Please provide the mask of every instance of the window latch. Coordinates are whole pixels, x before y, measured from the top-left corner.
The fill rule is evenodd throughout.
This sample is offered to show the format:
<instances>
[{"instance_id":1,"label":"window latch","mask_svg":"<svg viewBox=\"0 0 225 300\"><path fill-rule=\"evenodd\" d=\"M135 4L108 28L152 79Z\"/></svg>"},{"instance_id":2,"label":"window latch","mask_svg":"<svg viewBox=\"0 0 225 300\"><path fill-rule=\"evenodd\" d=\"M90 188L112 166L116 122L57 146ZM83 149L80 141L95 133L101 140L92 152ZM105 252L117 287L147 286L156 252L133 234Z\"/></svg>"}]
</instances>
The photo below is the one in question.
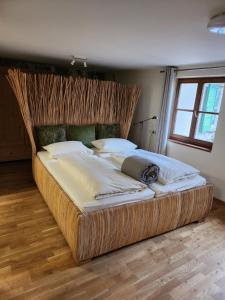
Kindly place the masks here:
<instances>
[{"instance_id":1,"label":"window latch","mask_svg":"<svg viewBox=\"0 0 225 300\"><path fill-rule=\"evenodd\" d=\"M196 111L194 111L194 115L196 119L198 116L198 112Z\"/></svg>"}]
</instances>

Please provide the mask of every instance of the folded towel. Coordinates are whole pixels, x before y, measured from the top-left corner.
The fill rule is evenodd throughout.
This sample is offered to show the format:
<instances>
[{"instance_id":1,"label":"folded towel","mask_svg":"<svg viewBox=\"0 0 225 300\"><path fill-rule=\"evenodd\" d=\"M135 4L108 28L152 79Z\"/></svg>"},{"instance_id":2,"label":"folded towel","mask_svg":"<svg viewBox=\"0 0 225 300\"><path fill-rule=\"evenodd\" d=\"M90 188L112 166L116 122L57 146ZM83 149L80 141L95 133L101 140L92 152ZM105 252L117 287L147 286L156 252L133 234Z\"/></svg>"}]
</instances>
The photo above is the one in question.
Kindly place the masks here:
<instances>
[{"instance_id":1,"label":"folded towel","mask_svg":"<svg viewBox=\"0 0 225 300\"><path fill-rule=\"evenodd\" d=\"M130 156L126 158L122 164L121 171L127 175L131 177L148 185L157 181L160 169L157 165L152 163L149 159L138 156Z\"/></svg>"}]
</instances>

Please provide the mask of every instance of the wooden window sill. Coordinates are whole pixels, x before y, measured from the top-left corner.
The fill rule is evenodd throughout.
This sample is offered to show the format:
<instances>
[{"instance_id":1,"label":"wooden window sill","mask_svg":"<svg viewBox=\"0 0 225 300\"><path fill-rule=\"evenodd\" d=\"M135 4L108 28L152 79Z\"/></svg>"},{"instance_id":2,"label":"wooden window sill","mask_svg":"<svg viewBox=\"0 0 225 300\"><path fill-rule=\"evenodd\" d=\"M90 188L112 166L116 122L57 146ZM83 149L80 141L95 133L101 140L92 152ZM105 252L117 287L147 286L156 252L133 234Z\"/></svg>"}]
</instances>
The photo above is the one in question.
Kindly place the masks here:
<instances>
[{"instance_id":1,"label":"wooden window sill","mask_svg":"<svg viewBox=\"0 0 225 300\"><path fill-rule=\"evenodd\" d=\"M213 150L211 149L197 145L188 143L181 141L176 140L171 138L169 138L169 140L170 142L178 144L189 147L200 150L208 152L210 152Z\"/></svg>"}]
</instances>

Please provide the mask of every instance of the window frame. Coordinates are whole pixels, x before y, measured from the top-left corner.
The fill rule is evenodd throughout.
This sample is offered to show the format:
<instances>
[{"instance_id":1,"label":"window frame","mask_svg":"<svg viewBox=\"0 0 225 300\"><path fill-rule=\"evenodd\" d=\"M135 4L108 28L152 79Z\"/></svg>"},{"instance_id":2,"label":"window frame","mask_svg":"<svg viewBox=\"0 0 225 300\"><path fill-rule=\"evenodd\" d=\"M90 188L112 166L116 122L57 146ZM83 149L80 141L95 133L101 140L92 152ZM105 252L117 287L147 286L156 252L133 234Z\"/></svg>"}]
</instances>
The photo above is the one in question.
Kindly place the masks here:
<instances>
[{"instance_id":1,"label":"window frame","mask_svg":"<svg viewBox=\"0 0 225 300\"><path fill-rule=\"evenodd\" d=\"M212 150L213 142L204 141L194 138L195 132L196 130L198 117L200 113L215 115L219 117L220 111L218 113L212 112L201 111L200 109L202 93L203 93L203 88L205 83L225 83L225 77L203 77L199 78L181 78L177 79L176 90L173 108L169 139L173 142L200 149L210 152ZM196 94L194 105L193 109L178 109L178 104L180 89L182 83L198 83ZM181 135L173 134L174 130L177 111L185 111L193 113L192 118L190 132L189 136L187 137Z\"/></svg>"}]
</instances>

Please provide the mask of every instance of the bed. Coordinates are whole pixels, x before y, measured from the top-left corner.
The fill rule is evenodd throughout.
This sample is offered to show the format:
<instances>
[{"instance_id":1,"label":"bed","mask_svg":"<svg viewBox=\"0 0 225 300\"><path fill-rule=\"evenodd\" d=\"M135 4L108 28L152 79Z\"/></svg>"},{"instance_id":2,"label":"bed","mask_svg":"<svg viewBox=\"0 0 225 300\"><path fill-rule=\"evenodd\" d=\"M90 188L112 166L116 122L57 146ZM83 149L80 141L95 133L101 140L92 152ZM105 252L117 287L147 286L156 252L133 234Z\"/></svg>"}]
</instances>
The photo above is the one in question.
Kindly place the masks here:
<instances>
[{"instance_id":1,"label":"bed","mask_svg":"<svg viewBox=\"0 0 225 300\"><path fill-rule=\"evenodd\" d=\"M61 181L57 176L57 166L52 167L47 154L43 152L39 152L33 159L33 171L35 180L40 191L43 196L69 245L76 263L80 264L95 257L122 247L166 232L172 230L190 223L203 220L208 214L212 206L213 189L212 185L208 184L183 191L169 194L157 197L151 194L147 195L140 195L140 199L132 199L123 203L119 203L115 206L92 207L76 205L75 195L68 195L59 183ZM77 199L78 204L80 199Z\"/></svg>"},{"instance_id":2,"label":"bed","mask_svg":"<svg viewBox=\"0 0 225 300\"><path fill-rule=\"evenodd\" d=\"M140 89L136 87L126 87L118 83L65 76L27 73L16 70L9 70L8 79L16 96L32 146L32 155L33 175L38 188L48 206L71 249L76 264L81 264L93 258L128 245L169 231L193 222L200 221L209 214L213 199L213 186L209 184L192 188L182 191L174 192L158 197L154 197L150 194L141 195L139 199L130 197L126 202L117 199L119 205L109 206L102 204L96 208L81 207L75 193L74 195L70 194L70 189L64 190L48 165L48 158L43 158L43 155L38 154L38 147L34 127L42 125L60 124L73 125L100 124L119 124L122 138L127 138L136 104L140 95Z\"/></svg>"}]
</instances>

